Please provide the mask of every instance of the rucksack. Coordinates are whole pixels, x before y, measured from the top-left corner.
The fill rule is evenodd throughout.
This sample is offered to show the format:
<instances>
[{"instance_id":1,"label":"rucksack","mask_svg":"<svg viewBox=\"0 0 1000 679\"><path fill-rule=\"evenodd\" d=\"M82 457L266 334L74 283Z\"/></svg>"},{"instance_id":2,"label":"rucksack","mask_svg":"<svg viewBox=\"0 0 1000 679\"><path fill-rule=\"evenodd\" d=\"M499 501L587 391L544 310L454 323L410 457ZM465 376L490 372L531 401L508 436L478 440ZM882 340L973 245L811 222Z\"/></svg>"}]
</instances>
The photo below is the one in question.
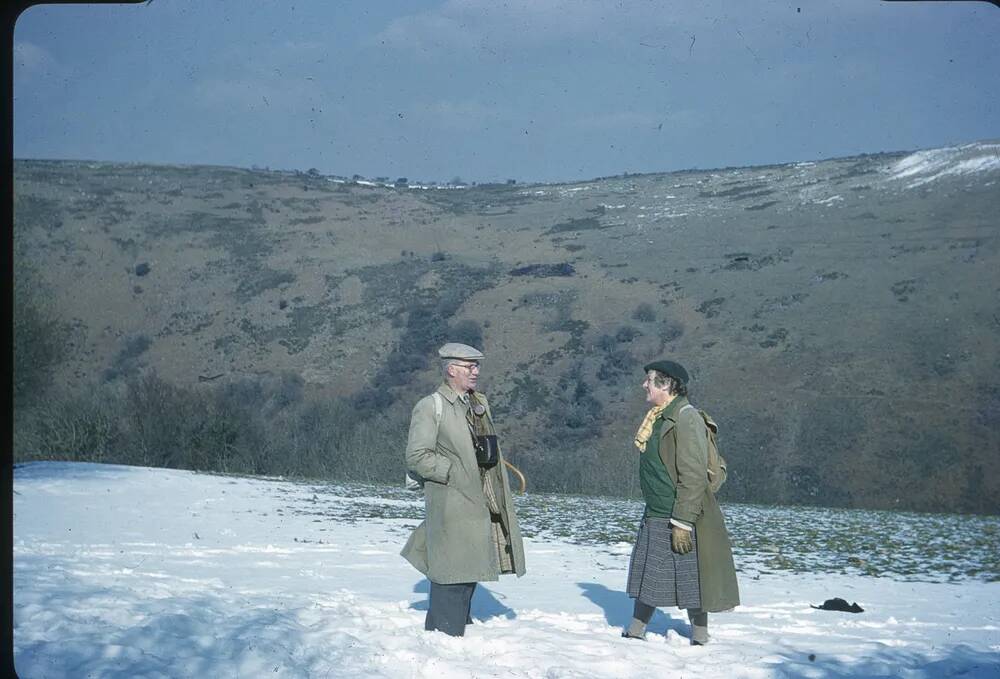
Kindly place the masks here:
<instances>
[{"instance_id":1,"label":"rucksack","mask_svg":"<svg viewBox=\"0 0 1000 679\"><path fill-rule=\"evenodd\" d=\"M708 461L707 468L708 484L712 493L716 494L725 482L727 478L727 463L725 459L719 452L717 444L718 425L705 411L697 409L705 423L708 436ZM686 404L680 412L688 408L696 408L690 404Z\"/></svg>"},{"instance_id":2,"label":"rucksack","mask_svg":"<svg viewBox=\"0 0 1000 679\"><path fill-rule=\"evenodd\" d=\"M423 481L417 477L411 476L411 472L407 471L405 475L405 490L418 491L423 491ZM442 418L443 404L441 395L436 391L432 395L434 405L435 423L438 428Z\"/></svg>"}]
</instances>

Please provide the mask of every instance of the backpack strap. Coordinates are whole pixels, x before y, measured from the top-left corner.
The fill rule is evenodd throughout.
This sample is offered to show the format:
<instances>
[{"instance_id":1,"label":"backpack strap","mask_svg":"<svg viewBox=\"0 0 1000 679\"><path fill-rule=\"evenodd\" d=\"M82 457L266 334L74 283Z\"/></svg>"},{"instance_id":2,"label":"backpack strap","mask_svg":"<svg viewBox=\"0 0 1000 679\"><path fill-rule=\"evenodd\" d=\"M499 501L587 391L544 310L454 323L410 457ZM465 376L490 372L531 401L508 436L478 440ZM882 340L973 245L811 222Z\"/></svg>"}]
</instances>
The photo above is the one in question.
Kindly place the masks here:
<instances>
[{"instance_id":1,"label":"backpack strap","mask_svg":"<svg viewBox=\"0 0 1000 679\"><path fill-rule=\"evenodd\" d=\"M439 392L435 391L432 395L434 403L435 422L438 427L440 426L440 422L442 417L443 409L443 400Z\"/></svg>"},{"instance_id":2,"label":"backpack strap","mask_svg":"<svg viewBox=\"0 0 1000 679\"><path fill-rule=\"evenodd\" d=\"M443 399L436 390L432 395L434 407L435 425L439 429L443 411ZM422 491L424 484L413 477L407 472L404 479L404 485L407 490Z\"/></svg>"}]
</instances>

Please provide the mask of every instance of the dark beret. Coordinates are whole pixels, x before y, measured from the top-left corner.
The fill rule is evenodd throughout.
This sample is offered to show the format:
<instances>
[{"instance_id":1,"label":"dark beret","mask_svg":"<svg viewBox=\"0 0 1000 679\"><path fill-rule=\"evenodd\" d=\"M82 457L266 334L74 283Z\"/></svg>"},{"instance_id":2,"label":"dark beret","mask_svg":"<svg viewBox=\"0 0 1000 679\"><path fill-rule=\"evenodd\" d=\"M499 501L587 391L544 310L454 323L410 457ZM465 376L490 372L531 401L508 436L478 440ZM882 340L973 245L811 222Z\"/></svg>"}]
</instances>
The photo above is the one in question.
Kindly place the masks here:
<instances>
[{"instance_id":1,"label":"dark beret","mask_svg":"<svg viewBox=\"0 0 1000 679\"><path fill-rule=\"evenodd\" d=\"M678 380L683 384L687 384L689 380L689 376L686 370L679 364L673 361L667 360L659 360L648 364L644 367L644 371L655 370L663 374L674 378Z\"/></svg>"}]
</instances>

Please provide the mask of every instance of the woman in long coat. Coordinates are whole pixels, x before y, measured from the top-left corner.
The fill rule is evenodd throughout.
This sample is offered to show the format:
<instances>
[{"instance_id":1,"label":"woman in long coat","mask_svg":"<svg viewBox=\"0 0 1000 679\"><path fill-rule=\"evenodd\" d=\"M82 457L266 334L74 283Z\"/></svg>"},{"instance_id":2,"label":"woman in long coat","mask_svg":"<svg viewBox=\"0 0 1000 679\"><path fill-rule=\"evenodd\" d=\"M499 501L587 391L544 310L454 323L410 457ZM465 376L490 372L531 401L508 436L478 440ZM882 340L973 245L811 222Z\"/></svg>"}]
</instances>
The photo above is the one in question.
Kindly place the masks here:
<instances>
[{"instance_id":1,"label":"woman in long coat","mask_svg":"<svg viewBox=\"0 0 1000 679\"><path fill-rule=\"evenodd\" d=\"M707 614L731 609L739 604L739 595L729 538L721 511L708 483L708 424L699 411L687 401L688 374L683 367L673 361L657 361L645 366L646 376L643 386L652 405L636 435L635 442L640 451L640 480L646 507L630 563L627 594L635 600L633 620L622 636L644 639L645 628L657 606L676 606L687 610L692 627L691 644L702 645L709 641Z\"/></svg>"}]
</instances>

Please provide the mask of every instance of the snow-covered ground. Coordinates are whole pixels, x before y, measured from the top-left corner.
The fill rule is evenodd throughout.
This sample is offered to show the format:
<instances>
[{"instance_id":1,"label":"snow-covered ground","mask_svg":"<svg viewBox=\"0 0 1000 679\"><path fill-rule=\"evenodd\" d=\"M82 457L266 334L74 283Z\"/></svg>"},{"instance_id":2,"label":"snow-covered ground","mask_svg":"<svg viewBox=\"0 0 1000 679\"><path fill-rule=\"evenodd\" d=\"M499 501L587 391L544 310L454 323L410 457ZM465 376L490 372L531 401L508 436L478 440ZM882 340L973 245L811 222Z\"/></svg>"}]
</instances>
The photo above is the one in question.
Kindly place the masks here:
<instances>
[{"instance_id":1,"label":"snow-covered ground","mask_svg":"<svg viewBox=\"0 0 1000 679\"><path fill-rule=\"evenodd\" d=\"M741 571L742 607L711 617L712 644L702 648L688 645L686 624L680 610L657 612L645 643L619 637L631 614L631 601L623 591L630 547L613 527L608 540L556 536L551 529L530 529L526 545L528 575L481 586L473 600L473 624L463 639L422 631L428 583L397 554L415 520L416 500L401 493L377 493L359 486L332 486L198 474L190 472L75 463L31 463L14 469L14 645L16 668L21 677L565 677L1000 677L1000 583L969 576L954 582L921 581L909 566L895 569L908 575L877 577L823 570L796 572L757 567ZM547 511L549 526L580 521L581 499L532 504L524 498L525 522L536 525ZM729 519L736 534L747 519L792 531L796 509L733 511ZM866 608L862 614L830 612L809 607L835 595ZM802 510L802 530L816 530L816 510ZM914 518L913 542L929 539L923 524ZM883 536L904 548L905 530ZM986 572L996 574L996 541Z\"/></svg>"}]
</instances>

